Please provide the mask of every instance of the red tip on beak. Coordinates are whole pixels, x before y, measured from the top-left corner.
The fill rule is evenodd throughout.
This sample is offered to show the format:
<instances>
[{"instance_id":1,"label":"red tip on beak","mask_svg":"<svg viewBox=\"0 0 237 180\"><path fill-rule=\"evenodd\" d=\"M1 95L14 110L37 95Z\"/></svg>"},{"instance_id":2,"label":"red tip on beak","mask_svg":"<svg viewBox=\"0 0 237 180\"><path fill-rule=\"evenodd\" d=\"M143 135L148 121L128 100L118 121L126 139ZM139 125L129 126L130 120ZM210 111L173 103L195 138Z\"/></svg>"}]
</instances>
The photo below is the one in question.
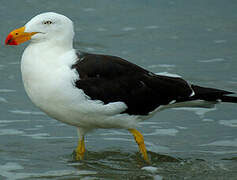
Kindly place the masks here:
<instances>
[{"instance_id":1,"label":"red tip on beak","mask_svg":"<svg viewBox=\"0 0 237 180\"><path fill-rule=\"evenodd\" d=\"M10 33L7 37L5 41L5 45L17 45L16 41L14 40L13 39L13 35Z\"/></svg>"},{"instance_id":2,"label":"red tip on beak","mask_svg":"<svg viewBox=\"0 0 237 180\"><path fill-rule=\"evenodd\" d=\"M5 41L5 44L8 45L18 45L26 41L30 40L33 35L37 33L38 32L25 32L25 28L23 25L23 27L16 29L11 32L10 32Z\"/></svg>"}]
</instances>

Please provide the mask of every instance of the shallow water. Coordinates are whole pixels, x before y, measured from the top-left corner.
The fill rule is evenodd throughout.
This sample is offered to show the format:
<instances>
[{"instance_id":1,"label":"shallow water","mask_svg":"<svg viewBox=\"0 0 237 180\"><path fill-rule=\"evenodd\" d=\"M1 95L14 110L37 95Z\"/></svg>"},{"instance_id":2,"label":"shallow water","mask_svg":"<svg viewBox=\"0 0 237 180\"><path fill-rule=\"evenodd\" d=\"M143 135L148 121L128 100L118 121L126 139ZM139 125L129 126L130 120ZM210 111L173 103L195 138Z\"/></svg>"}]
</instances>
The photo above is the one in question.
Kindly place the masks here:
<instances>
[{"instance_id":1,"label":"shallow water","mask_svg":"<svg viewBox=\"0 0 237 180\"><path fill-rule=\"evenodd\" d=\"M2 24L0 28L0 39L2 43L0 50L0 179L12 180L19 179L85 179L157 179L237 179L237 106L233 104L218 104L214 109L187 109L187 108L168 110L159 113L151 119L140 124L139 130L143 133L151 162L150 164L144 163L140 156L135 142L130 134L124 130L99 130L87 135L86 140L87 151L85 160L78 162L73 161L72 153L76 146L77 140L76 128L61 123L48 117L34 106L25 94L21 80L20 71L20 56L27 43L18 47L3 46L3 42L7 34L13 29L21 26L33 16L41 12L50 11L60 12L72 18L75 23L76 38L75 47L84 51L117 55L131 61L156 73L168 73L180 75L190 82L201 85L224 89L237 92L237 77L236 72L237 66L236 55L237 39L236 33L237 27L237 4L234 0L224 1L205 0L194 2L182 0L178 1L165 0L129 1L121 0L111 1L107 0L67 1L21 1L14 0L1 2L0 11L0 19ZM17 7L17 11L9 10Z\"/></svg>"}]
</instances>

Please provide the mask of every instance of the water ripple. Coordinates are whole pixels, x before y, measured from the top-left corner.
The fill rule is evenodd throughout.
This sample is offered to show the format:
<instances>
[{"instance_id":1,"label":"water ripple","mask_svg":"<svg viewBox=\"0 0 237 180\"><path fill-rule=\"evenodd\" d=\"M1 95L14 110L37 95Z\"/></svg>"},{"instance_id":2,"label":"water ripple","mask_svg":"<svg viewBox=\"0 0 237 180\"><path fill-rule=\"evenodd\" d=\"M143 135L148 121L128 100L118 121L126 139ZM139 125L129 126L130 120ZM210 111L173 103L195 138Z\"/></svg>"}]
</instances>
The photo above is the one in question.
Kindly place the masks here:
<instances>
[{"instance_id":1,"label":"water ripple","mask_svg":"<svg viewBox=\"0 0 237 180\"><path fill-rule=\"evenodd\" d=\"M237 127L237 120L235 119L233 120L221 120L220 119L219 124L230 127Z\"/></svg>"},{"instance_id":2,"label":"water ripple","mask_svg":"<svg viewBox=\"0 0 237 180\"><path fill-rule=\"evenodd\" d=\"M0 89L0 93L7 93L12 92L16 92L16 90L8 89Z\"/></svg>"},{"instance_id":3,"label":"water ripple","mask_svg":"<svg viewBox=\"0 0 237 180\"><path fill-rule=\"evenodd\" d=\"M174 136L176 136L179 131L176 129L157 129L153 132L149 133L144 133L144 136L159 135Z\"/></svg>"},{"instance_id":4,"label":"water ripple","mask_svg":"<svg viewBox=\"0 0 237 180\"><path fill-rule=\"evenodd\" d=\"M84 170L65 170L65 169L49 171L41 173L27 173L17 172L14 170L21 170L25 168L18 163L12 162L8 162L8 163L1 165L0 164L0 168L1 176L8 178L10 180L24 179L33 178L50 178L66 176L85 175L93 175L98 173L94 171Z\"/></svg>"},{"instance_id":5,"label":"water ripple","mask_svg":"<svg viewBox=\"0 0 237 180\"><path fill-rule=\"evenodd\" d=\"M16 114L23 114L36 115L45 115L43 112L33 111L17 110L10 110L9 112Z\"/></svg>"},{"instance_id":6,"label":"water ripple","mask_svg":"<svg viewBox=\"0 0 237 180\"><path fill-rule=\"evenodd\" d=\"M200 60L199 61L199 62L208 63L221 62L225 61L225 59L223 58L212 58L214 59Z\"/></svg>"}]
</instances>

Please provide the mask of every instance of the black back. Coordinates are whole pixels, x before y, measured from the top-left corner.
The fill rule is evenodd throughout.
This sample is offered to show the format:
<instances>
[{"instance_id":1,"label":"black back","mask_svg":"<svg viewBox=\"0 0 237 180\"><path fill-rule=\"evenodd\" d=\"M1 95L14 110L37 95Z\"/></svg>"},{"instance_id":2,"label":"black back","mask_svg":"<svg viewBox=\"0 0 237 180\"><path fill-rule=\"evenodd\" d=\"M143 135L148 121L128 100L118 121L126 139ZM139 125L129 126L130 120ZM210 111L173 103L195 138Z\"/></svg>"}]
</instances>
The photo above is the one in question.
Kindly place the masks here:
<instances>
[{"instance_id":1,"label":"black back","mask_svg":"<svg viewBox=\"0 0 237 180\"><path fill-rule=\"evenodd\" d=\"M120 101L125 103L128 107L123 113L127 113L131 115L146 115L161 105L166 105L175 100L177 101L188 98L192 92L191 88L183 79L174 77L160 76L150 72L138 66L118 57L113 56L83 53L78 53L78 60L71 68L76 70L78 73L80 78L75 82L75 86L81 89L93 100L101 100L106 104L112 102L116 102Z\"/></svg>"}]
</instances>

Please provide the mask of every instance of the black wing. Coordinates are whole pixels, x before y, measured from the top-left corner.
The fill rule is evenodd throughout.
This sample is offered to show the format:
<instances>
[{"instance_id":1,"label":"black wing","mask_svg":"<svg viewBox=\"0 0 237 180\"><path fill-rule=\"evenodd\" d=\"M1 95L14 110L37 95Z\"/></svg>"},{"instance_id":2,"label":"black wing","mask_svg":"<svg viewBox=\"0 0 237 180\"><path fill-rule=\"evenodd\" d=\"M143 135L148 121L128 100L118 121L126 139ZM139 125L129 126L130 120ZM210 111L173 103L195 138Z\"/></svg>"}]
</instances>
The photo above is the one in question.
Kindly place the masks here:
<instances>
[{"instance_id":1,"label":"black wing","mask_svg":"<svg viewBox=\"0 0 237 180\"><path fill-rule=\"evenodd\" d=\"M192 92L192 90L185 80L179 78L156 75L138 66L118 57L105 55L82 53L78 53L78 60L72 67L72 69L76 69L80 77L80 79L75 82L75 86L81 89L93 100L101 100L106 104L112 102L116 102L120 101L125 103L128 108L123 113L127 113L133 115L146 115L161 105L169 104L172 100L180 101L189 97Z\"/></svg>"}]
</instances>

